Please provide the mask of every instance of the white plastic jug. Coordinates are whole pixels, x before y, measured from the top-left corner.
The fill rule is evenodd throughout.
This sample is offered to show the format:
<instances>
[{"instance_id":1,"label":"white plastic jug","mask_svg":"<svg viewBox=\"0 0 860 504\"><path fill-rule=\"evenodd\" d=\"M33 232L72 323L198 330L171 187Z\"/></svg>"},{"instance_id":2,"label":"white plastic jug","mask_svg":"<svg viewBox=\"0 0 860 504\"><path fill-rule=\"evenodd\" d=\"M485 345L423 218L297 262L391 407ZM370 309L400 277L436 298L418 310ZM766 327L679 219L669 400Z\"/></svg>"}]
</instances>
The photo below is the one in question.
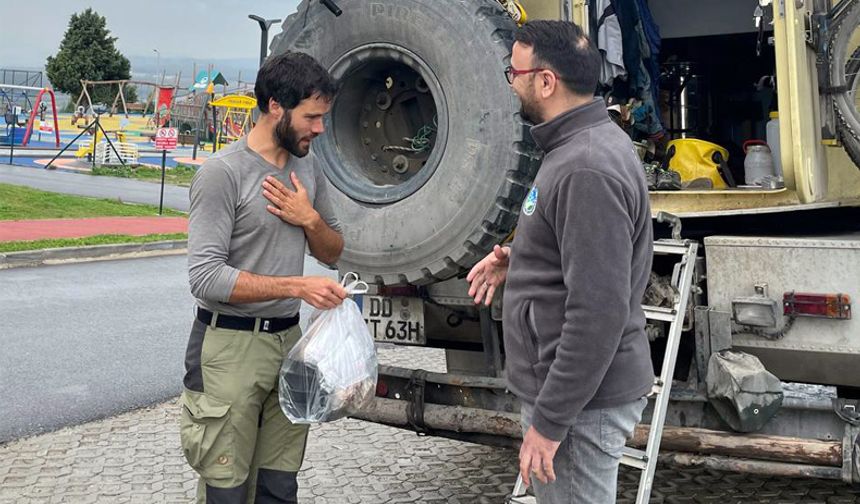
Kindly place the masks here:
<instances>
[{"instance_id":1,"label":"white plastic jug","mask_svg":"<svg viewBox=\"0 0 860 504\"><path fill-rule=\"evenodd\" d=\"M775 171L773 156L768 146L764 141L758 140L750 140L745 142L743 147L746 156L744 162L745 178L745 185L760 185L762 178L775 175Z\"/></svg>"},{"instance_id":2,"label":"white plastic jug","mask_svg":"<svg viewBox=\"0 0 860 504\"><path fill-rule=\"evenodd\" d=\"M772 154L776 176L783 177L782 160L780 146L780 131L779 115L777 111L772 111L769 116L770 118L766 126L766 140Z\"/></svg>"}]
</instances>

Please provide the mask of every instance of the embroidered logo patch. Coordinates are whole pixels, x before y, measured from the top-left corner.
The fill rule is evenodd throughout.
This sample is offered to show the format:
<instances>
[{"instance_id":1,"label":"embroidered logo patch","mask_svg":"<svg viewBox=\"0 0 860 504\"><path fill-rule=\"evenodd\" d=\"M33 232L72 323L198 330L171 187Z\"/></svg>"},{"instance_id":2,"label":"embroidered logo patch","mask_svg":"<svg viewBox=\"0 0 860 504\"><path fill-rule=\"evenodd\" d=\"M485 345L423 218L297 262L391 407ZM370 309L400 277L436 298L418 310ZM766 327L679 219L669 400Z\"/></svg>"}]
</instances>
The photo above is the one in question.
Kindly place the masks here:
<instances>
[{"instance_id":1,"label":"embroidered logo patch","mask_svg":"<svg viewBox=\"0 0 860 504\"><path fill-rule=\"evenodd\" d=\"M535 185L530 191L527 196L523 204L522 210L524 214L529 216L533 214L535 210L537 205L538 193L538 189Z\"/></svg>"}]
</instances>

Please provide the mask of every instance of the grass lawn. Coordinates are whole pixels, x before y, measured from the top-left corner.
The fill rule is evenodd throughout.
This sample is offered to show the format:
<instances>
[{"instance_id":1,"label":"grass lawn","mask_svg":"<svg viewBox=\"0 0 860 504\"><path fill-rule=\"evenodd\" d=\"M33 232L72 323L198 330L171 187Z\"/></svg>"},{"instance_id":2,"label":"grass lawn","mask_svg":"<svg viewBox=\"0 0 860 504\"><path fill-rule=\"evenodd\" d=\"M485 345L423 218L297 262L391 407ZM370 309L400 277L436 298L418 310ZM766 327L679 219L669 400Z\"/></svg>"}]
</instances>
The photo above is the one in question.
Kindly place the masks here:
<instances>
[{"instance_id":1,"label":"grass lawn","mask_svg":"<svg viewBox=\"0 0 860 504\"><path fill-rule=\"evenodd\" d=\"M45 240L25 241L0 242L0 253L4 253L52 248L74 247L109 244L136 243L143 243L168 240L180 240L187 239L187 235L183 233L178 233L174 234L156 234L141 236L119 235L100 235L82 238L44 239Z\"/></svg>"},{"instance_id":2,"label":"grass lawn","mask_svg":"<svg viewBox=\"0 0 860 504\"><path fill-rule=\"evenodd\" d=\"M110 176L124 178L130 178L161 183L161 168L153 168L145 166L130 167L126 166L98 166L92 171L92 175L101 176ZM180 186L189 186L193 177L196 172L196 168L190 165L178 164L176 167L167 169L165 175L165 183Z\"/></svg>"},{"instance_id":3,"label":"grass lawn","mask_svg":"<svg viewBox=\"0 0 860 504\"><path fill-rule=\"evenodd\" d=\"M89 198L42 191L26 187L4 184L0 184L0 220L47 219L124 216L154 216L158 214L158 206L128 204L118 200ZM184 213L165 208L164 215L173 216L184 216Z\"/></svg>"}]
</instances>

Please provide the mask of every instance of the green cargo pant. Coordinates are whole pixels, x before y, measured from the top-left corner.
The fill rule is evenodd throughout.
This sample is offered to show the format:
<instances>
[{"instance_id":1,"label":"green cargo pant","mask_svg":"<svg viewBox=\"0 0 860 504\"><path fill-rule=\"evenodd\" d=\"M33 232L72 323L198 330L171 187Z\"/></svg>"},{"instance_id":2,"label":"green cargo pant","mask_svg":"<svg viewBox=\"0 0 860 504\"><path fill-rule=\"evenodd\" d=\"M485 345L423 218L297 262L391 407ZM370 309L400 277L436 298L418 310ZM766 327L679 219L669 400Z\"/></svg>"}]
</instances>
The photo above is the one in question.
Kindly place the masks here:
<instances>
[{"instance_id":1,"label":"green cargo pant","mask_svg":"<svg viewBox=\"0 0 860 504\"><path fill-rule=\"evenodd\" d=\"M296 503L297 484L296 475L302 464L309 426L291 423L280 409L278 397L278 373L283 359L302 335L298 325L279 333L240 331L213 327L195 319L186 353L184 388L181 398L180 436L184 454L188 462L200 476L197 495L197 503Z\"/></svg>"}]
</instances>

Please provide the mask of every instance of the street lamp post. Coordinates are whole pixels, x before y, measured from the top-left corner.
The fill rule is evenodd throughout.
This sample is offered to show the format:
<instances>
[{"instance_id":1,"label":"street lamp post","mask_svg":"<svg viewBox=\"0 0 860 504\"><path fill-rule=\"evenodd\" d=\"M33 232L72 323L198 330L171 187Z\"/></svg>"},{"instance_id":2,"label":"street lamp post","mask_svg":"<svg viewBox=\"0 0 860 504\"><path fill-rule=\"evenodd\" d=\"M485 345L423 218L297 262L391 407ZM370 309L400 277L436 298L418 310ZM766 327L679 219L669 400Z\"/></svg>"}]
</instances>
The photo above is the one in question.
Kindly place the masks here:
<instances>
[{"instance_id":1,"label":"street lamp post","mask_svg":"<svg viewBox=\"0 0 860 504\"><path fill-rule=\"evenodd\" d=\"M157 80L160 69L160 53L158 49L153 49L153 52L155 52L157 57L156 72L156 80Z\"/></svg>"},{"instance_id":2,"label":"street lamp post","mask_svg":"<svg viewBox=\"0 0 860 504\"><path fill-rule=\"evenodd\" d=\"M269 28L272 24L282 21L279 19L265 19L259 16L253 14L248 16L251 19L258 22L261 30L260 62L261 67L267 55L268 35Z\"/></svg>"}]
</instances>

